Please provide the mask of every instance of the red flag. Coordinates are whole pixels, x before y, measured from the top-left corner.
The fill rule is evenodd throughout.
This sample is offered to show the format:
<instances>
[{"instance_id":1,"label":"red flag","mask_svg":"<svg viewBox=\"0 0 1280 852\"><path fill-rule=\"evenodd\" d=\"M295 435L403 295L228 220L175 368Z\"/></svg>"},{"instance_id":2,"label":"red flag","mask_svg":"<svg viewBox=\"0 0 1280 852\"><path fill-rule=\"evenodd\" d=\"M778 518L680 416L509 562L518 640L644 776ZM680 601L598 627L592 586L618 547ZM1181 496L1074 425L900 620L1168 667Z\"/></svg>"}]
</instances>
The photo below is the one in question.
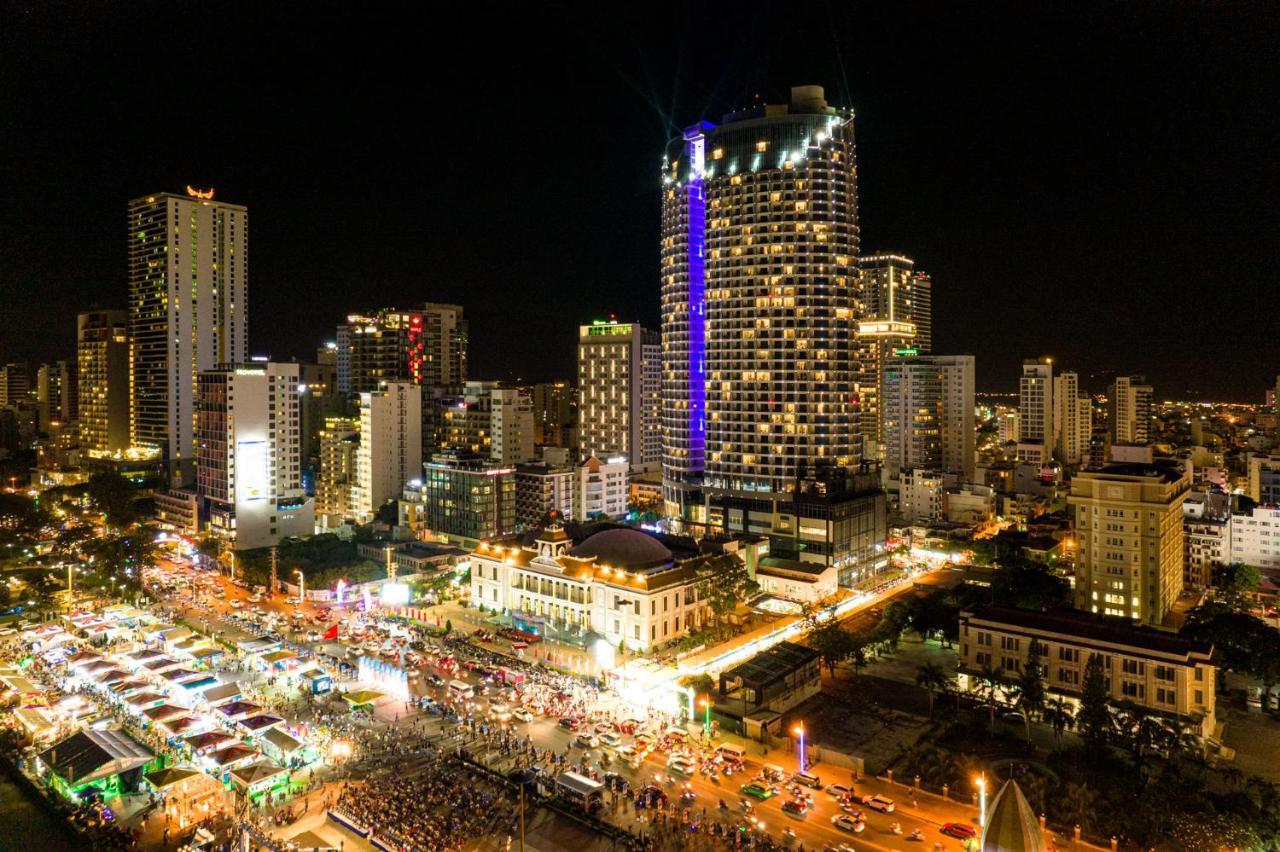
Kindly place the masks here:
<instances>
[{"instance_id":1,"label":"red flag","mask_svg":"<svg viewBox=\"0 0 1280 852\"><path fill-rule=\"evenodd\" d=\"M337 639L338 635L338 625L334 623L323 635L323 639L328 640Z\"/></svg>"}]
</instances>

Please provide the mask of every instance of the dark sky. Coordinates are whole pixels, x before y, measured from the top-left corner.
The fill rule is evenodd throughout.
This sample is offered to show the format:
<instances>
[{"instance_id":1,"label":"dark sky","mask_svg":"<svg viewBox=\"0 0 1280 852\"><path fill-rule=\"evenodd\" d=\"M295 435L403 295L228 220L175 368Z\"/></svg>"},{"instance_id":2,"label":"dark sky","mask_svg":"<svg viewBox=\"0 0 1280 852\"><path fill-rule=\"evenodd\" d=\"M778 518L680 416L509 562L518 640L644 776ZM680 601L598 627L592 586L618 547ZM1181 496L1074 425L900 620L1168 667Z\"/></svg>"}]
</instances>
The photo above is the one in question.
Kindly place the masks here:
<instances>
[{"instance_id":1,"label":"dark sky","mask_svg":"<svg viewBox=\"0 0 1280 852\"><path fill-rule=\"evenodd\" d=\"M125 201L192 183L250 207L250 331L255 353L308 356L350 308L460 301L471 315L474 377L538 379L572 375L575 324L609 312L657 324L658 163L668 132L761 95L779 101L791 84L823 83L831 100L856 107L863 249L910 252L935 278L935 350L976 354L979 390L1012 388L1021 358L1046 354L1086 375L1085 388L1103 391L1107 371L1146 372L1163 394L1257 401L1278 372L1277 249L1280 245L1280 7L1268 2L926 3L893 2L636 4L629 17L600 12L611 4L487 3L381 6L371 3L8 3L0 14L0 359L68 357L77 309L125 305Z\"/></svg>"}]
</instances>

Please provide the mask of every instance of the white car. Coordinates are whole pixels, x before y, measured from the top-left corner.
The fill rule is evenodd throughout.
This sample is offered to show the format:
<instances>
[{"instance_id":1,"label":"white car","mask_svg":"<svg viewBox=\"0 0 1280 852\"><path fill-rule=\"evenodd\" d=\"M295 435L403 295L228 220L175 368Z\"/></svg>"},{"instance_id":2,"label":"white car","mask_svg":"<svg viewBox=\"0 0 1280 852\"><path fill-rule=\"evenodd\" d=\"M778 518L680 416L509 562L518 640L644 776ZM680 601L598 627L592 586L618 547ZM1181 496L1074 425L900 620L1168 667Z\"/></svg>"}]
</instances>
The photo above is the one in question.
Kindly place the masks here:
<instances>
[{"instance_id":1,"label":"white car","mask_svg":"<svg viewBox=\"0 0 1280 852\"><path fill-rule=\"evenodd\" d=\"M861 797L862 804L871 809L885 813L892 813L895 809L895 801L878 793L873 795L865 795Z\"/></svg>"},{"instance_id":2,"label":"white car","mask_svg":"<svg viewBox=\"0 0 1280 852\"><path fill-rule=\"evenodd\" d=\"M599 740L593 735L589 733L581 733L576 737L575 742L578 745L587 748L596 748L599 744Z\"/></svg>"},{"instance_id":3,"label":"white car","mask_svg":"<svg viewBox=\"0 0 1280 852\"><path fill-rule=\"evenodd\" d=\"M517 708L512 714L513 717L523 722L529 722L534 718L532 713L526 709L522 708Z\"/></svg>"},{"instance_id":4,"label":"white car","mask_svg":"<svg viewBox=\"0 0 1280 852\"><path fill-rule=\"evenodd\" d=\"M230 602L231 609L235 609L237 610L242 609L245 605L243 601L237 599Z\"/></svg>"},{"instance_id":5,"label":"white car","mask_svg":"<svg viewBox=\"0 0 1280 852\"><path fill-rule=\"evenodd\" d=\"M600 742L604 745L616 749L621 745L621 737L617 734L613 732L606 732L599 735Z\"/></svg>"},{"instance_id":6,"label":"white car","mask_svg":"<svg viewBox=\"0 0 1280 852\"><path fill-rule=\"evenodd\" d=\"M681 756L673 756L668 760L666 765L668 769L686 775L692 775L694 771L694 764L689 758Z\"/></svg>"}]
</instances>

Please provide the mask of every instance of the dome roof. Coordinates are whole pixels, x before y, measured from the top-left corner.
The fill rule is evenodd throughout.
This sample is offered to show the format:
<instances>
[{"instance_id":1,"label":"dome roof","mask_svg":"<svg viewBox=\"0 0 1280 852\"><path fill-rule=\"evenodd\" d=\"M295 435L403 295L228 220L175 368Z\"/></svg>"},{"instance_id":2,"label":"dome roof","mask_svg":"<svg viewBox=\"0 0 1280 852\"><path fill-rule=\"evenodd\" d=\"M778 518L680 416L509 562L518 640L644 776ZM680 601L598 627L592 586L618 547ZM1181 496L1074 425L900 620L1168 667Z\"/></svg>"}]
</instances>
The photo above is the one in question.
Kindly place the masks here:
<instances>
[{"instance_id":1,"label":"dome roof","mask_svg":"<svg viewBox=\"0 0 1280 852\"><path fill-rule=\"evenodd\" d=\"M595 533L570 550L570 555L581 558L595 558L601 563L620 567L637 568L652 567L672 560L672 552L655 538L640 531L624 528L617 528Z\"/></svg>"},{"instance_id":2,"label":"dome roof","mask_svg":"<svg viewBox=\"0 0 1280 852\"><path fill-rule=\"evenodd\" d=\"M1015 781L1009 780L1003 786L989 806L985 827L982 833L980 849L984 852L1044 852L1048 849L1039 820Z\"/></svg>"}]
</instances>

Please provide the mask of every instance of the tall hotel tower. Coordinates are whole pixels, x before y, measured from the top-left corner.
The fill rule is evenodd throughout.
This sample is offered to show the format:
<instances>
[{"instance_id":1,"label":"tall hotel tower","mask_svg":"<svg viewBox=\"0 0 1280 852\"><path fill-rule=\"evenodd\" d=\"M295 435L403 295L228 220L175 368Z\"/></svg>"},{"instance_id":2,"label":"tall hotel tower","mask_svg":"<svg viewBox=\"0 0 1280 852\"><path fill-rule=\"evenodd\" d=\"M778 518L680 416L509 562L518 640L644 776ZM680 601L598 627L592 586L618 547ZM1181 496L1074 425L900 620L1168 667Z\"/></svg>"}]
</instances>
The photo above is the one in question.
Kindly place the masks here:
<instances>
[{"instance_id":1,"label":"tall hotel tower","mask_svg":"<svg viewBox=\"0 0 1280 852\"><path fill-rule=\"evenodd\" d=\"M188 195L161 193L135 199L128 204L129 323L131 352L130 438L134 446L147 446L163 451L174 483L194 482L197 378L200 372L247 361L247 281L248 233L247 208L213 200L213 192L188 189Z\"/></svg>"},{"instance_id":2,"label":"tall hotel tower","mask_svg":"<svg viewBox=\"0 0 1280 852\"><path fill-rule=\"evenodd\" d=\"M726 116L719 126L700 121L671 143L665 156L661 246L663 373L663 478L667 515L715 525L711 506L723 497L731 503L767 505L793 499L801 481L856 465L860 458L854 386L859 233L857 218L853 111L828 106L821 86L793 87L789 104L758 107Z\"/></svg>"}]
</instances>

